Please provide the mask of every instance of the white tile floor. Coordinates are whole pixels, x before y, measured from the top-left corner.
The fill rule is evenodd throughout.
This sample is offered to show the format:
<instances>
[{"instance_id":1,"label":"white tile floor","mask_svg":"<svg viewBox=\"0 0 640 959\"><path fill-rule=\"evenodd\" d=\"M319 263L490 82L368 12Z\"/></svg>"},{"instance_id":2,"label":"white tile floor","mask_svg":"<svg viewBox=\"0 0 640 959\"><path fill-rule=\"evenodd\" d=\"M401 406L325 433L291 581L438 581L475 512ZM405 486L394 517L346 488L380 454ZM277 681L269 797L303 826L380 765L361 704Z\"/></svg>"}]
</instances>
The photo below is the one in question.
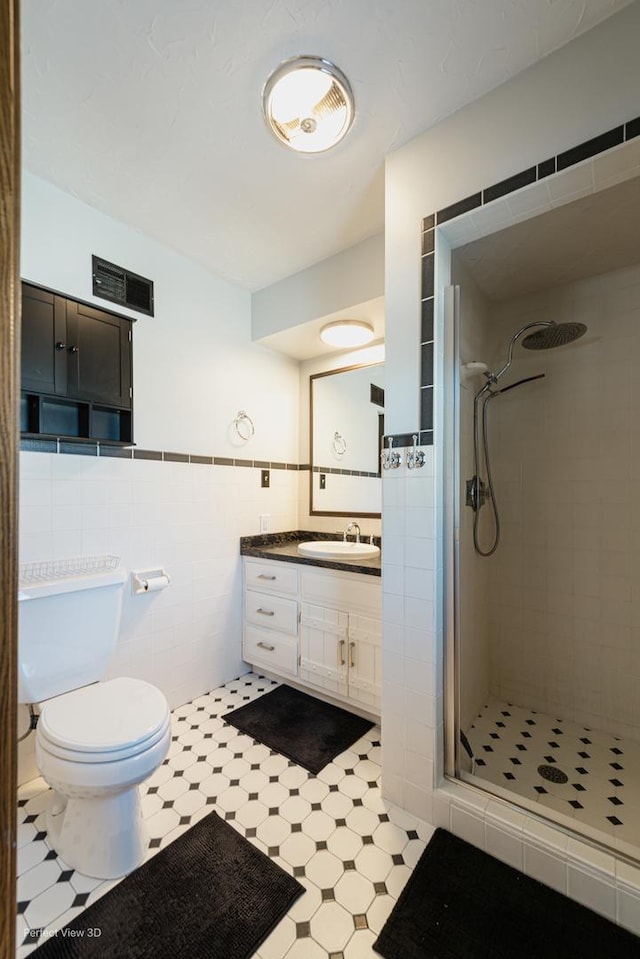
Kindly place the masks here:
<instances>
[{"instance_id":1,"label":"white tile floor","mask_svg":"<svg viewBox=\"0 0 640 959\"><path fill-rule=\"evenodd\" d=\"M375 727L315 776L224 723L224 714L275 687L275 683L250 673L173 711L173 741L166 761L143 788L143 808L151 837L149 855L153 855L213 809L303 884L306 890L255 955L262 959L375 959L372 945L434 829L382 801L380 790L380 729ZM24 959L51 930L59 929L118 882L93 880L69 868L49 847L43 813L49 789L39 778L19 790L17 958Z\"/></svg>"},{"instance_id":2,"label":"white tile floor","mask_svg":"<svg viewBox=\"0 0 640 959\"><path fill-rule=\"evenodd\" d=\"M608 733L588 728L504 702L491 699L466 733L474 755L474 773L481 778L573 819L575 823L606 834L605 840L622 840L640 857L640 743L618 738Z\"/></svg>"}]
</instances>

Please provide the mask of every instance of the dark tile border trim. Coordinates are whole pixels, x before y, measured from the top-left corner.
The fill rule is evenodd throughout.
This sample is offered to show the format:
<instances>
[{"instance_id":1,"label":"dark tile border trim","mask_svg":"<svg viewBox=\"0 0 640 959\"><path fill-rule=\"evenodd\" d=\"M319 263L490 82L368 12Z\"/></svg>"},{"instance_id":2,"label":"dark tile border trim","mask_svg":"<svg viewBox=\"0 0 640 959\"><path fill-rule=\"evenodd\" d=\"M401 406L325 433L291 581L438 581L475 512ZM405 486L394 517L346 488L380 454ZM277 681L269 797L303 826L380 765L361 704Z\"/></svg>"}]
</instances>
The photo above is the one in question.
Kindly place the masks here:
<instances>
[{"instance_id":1,"label":"dark tile border trim","mask_svg":"<svg viewBox=\"0 0 640 959\"><path fill-rule=\"evenodd\" d=\"M309 464L302 464L191 454L167 451L147 450L135 447L113 446L95 441L71 441L25 437L20 440L20 449L24 452L39 452L84 455L92 455L98 457L143 460L161 463L178 463L213 466L226 466L246 468L300 471L309 470ZM334 472L349 472L335 469Z\"/></svg>"},{"instance_id":2,"label":"dark tile border trim","mask_svg":"<svg viewBox=\"0 0 640 959\"><path fill-rule=\"evenodd\" d=\"M333 467L319 466L314 465L313 470L314 473L333 474L371 478L379 478L380 474L378 472L368 471L352 470Z\"/></svg>"},{"instance_id":3,"label":"dark tile border trim","mask_svg":"<svg viewBox=\"0 0 640 959\"><path fill-rule=\"evenodd\" d=\"M420 385L420 445L433 445L433 314L434 290L435 227L517 190L640 136L640 117L636 117L574 147L515 174L474 194L422 218L421 225L421 331L420 340L421 362ZM398 434L394 439L394 446L412 445L402 441L412 434Z\"/></svg>"}]
</instances>

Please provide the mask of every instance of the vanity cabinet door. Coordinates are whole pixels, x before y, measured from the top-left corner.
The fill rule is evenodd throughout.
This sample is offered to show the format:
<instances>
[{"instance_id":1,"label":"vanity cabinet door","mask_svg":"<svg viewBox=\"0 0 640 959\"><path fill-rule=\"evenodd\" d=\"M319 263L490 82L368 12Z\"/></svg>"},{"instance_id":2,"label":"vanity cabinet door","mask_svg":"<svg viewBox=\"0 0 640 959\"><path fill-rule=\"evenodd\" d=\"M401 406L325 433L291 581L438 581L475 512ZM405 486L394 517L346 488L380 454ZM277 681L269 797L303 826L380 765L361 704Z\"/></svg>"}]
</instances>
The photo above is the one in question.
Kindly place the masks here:
<instances>
[{"instance_id":1,"label":"vanity cabinet door","mask_svg":"<svg viewBox=\"0 0 640 959\"><path fill-rule=\"evenodd\" d=\"M348 635L349 645L348 695L353 700L377 712L380 710L381 688L381 662L382 658L381 639L381 622L377 619L350 613Z\"/></svg>"},{"instance_id":2,"label":"vanity cabinet door","mask_svg":"<svg viewBox=\"0 0 640 959\"><path fill-rule=\"evenodd\" d=\"M337 610L303 603L301 609L300 632L300 664L299 673L301 678L321 688L346 695L348 688L347 682L348 664L348 632L349 614Z\"/></svg>"}]
</instances>

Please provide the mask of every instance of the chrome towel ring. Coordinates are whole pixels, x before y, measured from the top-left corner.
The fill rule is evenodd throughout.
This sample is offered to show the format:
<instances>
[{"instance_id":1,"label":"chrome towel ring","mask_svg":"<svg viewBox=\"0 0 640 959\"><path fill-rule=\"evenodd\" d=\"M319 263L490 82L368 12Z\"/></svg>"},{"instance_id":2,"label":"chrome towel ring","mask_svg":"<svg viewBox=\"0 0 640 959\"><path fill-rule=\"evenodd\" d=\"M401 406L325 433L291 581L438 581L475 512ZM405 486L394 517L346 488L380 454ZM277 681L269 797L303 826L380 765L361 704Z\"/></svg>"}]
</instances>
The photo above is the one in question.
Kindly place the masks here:
<instances>
[{"instance_id":1,"label":"chrome towel ring","mask_svg":"<svg viewBox=\"0 0 640 959\"><path fill-rule=\"evenodd\" d=\"M238 437L244 441L248 440L254 435L255 431L254 423L249 415L244 410L240 410L235 419L233 425L235 431Z\"/></svg>"},{"instance_id":2,"label":"chrome towel ring","mask_svg":"<svg viewBox=\"0 0 640 959\"><path fill-rule=\"evenodd\" d=\"M345 439L340 433L336 431L331 445L334 452L337 456L342 456L346 453L347 449L347 444Z\"/></svg>"}]
</instances>

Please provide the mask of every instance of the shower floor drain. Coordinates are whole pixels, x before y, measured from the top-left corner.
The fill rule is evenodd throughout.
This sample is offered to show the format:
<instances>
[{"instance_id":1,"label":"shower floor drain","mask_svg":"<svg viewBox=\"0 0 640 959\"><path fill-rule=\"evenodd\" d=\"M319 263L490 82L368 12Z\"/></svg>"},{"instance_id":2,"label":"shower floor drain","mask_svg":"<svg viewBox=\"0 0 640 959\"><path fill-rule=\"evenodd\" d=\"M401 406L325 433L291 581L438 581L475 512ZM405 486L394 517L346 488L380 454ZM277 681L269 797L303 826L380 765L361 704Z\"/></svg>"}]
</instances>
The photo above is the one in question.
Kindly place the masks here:
<instances>
[{"instance_id":1,"label":"shower floor drain","mask_svg":"<svg viewBox=\"0 0 640 959\"><path fill-rule=\"evenodd\" d=\"M560 769L551 765L541 764L537 769L538 774L545 780L558 784L566 784L568 781L568 776Z\"/></svg>"}]
</instances>

